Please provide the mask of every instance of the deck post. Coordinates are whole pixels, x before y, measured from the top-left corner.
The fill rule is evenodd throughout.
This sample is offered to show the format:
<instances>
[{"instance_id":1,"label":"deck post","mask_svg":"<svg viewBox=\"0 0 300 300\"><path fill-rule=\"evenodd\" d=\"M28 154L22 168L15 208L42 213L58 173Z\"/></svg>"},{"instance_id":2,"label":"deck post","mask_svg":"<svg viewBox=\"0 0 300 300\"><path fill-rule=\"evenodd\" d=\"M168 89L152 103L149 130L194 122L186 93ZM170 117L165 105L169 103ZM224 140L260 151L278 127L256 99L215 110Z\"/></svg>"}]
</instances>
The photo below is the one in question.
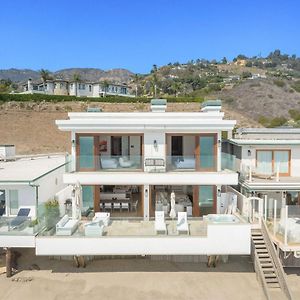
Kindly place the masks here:
<instances>
[{"instance_id":1,"label":"deck post","mask_svg":"<svg viewBox=\"0 0 300 300\"><path fill-rule=\"evenodd\" d=\"M277 201L278 200L274 199L274 213L273 217L274 215L273 224L273 234L275 237L276 233L276 227L277 211Z\"/></svg>"},{"instance_id":2,"label":"deck post","mask_svg":"<svg viewBox=\"0 0 300 300\"><path fill-rule=\"evenodd\" d=\"M266 194L264 197L264 219L266 222L267 218L267 199L268 201L267 196Z\"/></svg>"},{"instance_id":3,"label":"deck post","mask_svg":"<svg viewBox=\"0 0 300 300\"><path fill-rule=\"evenodd\" d=\"M11 248L6 248L6 277L9 278L12 276L12 253Z\"/></svg>"},{"instance_id":4,"label":"deck post","mask_svg":"<svg viewBox=\"0 0 300 300\"><path fill-rule=\"evenodd\" d=\"M288 207L289 206L285 205L284 214L285 214L284 219L285 217L285 223L284 238L284 243L286 247L287 245L287 235L288 231L287 227L288 221Z\"/></svg>"}]
</instances>

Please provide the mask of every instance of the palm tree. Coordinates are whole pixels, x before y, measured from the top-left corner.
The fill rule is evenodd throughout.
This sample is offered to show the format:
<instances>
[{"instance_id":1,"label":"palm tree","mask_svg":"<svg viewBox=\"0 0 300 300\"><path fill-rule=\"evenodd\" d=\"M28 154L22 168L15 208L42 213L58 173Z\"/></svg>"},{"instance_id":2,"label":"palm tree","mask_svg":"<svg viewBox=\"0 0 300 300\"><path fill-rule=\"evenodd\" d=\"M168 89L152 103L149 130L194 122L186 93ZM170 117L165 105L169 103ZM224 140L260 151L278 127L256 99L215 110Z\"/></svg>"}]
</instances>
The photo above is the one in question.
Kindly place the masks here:
<instances>
[{"instance_id":1,"label":"palm tree","mask_svg":"<svg viewBox=\"0 0 300 300\"><path fill-rule=\"evenodd\" d=\"M176 81L174 81L171 87L171 90L174 92L175 96L176 97L177 97L179 90L180 92L181 86L180 82Z\"/></svg>"},{"instance_id":2,"label":"palm tree","mask_svg":"<svg viewBox=\"0 0 300 300\"><path fill-rule=\"evenodd\" d=\"M132 80L135 84L135 95L137 98L138 94L138 89L140 78L141 77L137 74L136 74L132 76Z\"/></svg>"},{"instance_id":3,"label":"palm tree","mask_svg":"<svg viewBox=\"0 0 300 300\"><path fill-rule=\"evenodd\" d=\"M43 90L45 93L45 85L46 81L52 79L51 75L50 77L50 73L49 71L45 69L41 69L39 72L42 80L43 82Z\"/></svg>"},{"instance_id":4,"label":"palm tree","mask_svg":"<svg viewBox=\"0 0 300 300\"><path fill-rule=\"evenodd\" d=\"M157 95L157 88L159 81L158 83L158 78L156 73L153 73L151 79L151 83L153 90L153 96L156 97Z\"/></svg>"},{"instance_id":5,"label":"palm tree","mask_svg":"<svg viewBox=\"0 0 300 300\"><path fill-rule=\"evenodd\" d=\"M106 80L105 80L101 82L101 86L104 91L104 97L106 97L107 90L109 86L109 82Z\"/></svg>"},{"instance_id":6,"label":"palm tree","mask_svg":"<svg viewBox=\"0 0 300 300\"><path fill-rule=\"evenodd\" d=\"M81 78L80 74L76 73L74 74L73 75L73 80L75 83L75 95L77 98L78 90L78 82L82 81L81 80Z\"/></svg>"}]
</instances>

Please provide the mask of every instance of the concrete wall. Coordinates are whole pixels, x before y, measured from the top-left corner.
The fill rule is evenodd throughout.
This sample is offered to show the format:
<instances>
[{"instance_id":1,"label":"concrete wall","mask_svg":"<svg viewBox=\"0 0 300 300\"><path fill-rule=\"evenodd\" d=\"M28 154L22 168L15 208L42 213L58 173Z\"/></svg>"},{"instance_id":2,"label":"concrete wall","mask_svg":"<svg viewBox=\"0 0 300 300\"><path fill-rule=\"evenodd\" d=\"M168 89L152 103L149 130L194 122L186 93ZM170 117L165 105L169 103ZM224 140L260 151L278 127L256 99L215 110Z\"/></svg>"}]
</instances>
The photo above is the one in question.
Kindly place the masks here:
<instances>
[{"instance_id":1,"label":"concrete wall","mask_svg":"<svg viewBox=\"0 0 300 300\"><path fill-rule=\"evenodd\" d=\"M79 238L71 237L36 237L36 254L39 255L203 255L250 255L250 224L229 224L211 225L209 224L207 230L207 237L193 237L189 236L171 237L109 237L93 238L83 237Z\"/></svg>"}]
</instances>

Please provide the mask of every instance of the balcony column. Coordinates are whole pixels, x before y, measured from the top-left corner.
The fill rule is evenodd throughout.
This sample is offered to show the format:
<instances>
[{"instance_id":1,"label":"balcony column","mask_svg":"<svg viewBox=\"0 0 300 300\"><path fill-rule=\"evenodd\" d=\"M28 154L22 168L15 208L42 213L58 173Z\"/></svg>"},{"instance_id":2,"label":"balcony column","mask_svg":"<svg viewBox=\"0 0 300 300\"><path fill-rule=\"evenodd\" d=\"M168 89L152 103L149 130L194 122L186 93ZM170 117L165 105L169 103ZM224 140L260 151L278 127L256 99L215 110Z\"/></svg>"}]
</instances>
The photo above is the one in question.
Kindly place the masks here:
<instances>
[{"instance_id":1,"label":"balcony column","mask_svg":"<svg viewBox=\"0 0 300 300\"><path fill-rule=\"evenodd\" d=\"M150 196L150 186L148 185L144 185L143 195L144 197L143 202L144 200L144 206L143 204L144 210L144 220L148 221L149 219L149 204L150 200L149 202Z\"/></svg>"}]
</instances>

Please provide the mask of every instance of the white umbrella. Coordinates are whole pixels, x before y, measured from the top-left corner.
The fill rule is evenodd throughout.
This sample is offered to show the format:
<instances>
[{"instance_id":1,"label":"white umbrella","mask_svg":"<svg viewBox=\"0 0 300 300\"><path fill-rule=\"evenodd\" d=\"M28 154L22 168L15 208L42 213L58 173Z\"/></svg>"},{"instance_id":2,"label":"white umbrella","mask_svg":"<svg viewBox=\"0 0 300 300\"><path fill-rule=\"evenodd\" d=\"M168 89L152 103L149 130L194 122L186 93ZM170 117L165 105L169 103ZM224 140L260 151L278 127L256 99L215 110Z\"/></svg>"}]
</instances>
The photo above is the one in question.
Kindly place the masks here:
<instances>
[{"instance_id":1,"label":"white umbrella","mask_svg":"<svg viewBox=\"0 0 300 300\"><path fill-rule=\"evenodd\" d=\"M80 218L81 204L81 200L82 190L81 186L79 182L76 182L75 186L74 187L74 199L72 202L72 218L74 219L78 219Z\"/></svg>"},{"instance_id":2,"label":"white umbrella","mask_svg":"<svg viewBox=\"0 0 300 300\"><path fill-rule=\"evenodd\" d=\"M169 216L174 220L176 217L175 202L175 194L172 190L171 197L171 208ZM175 231L175 227L173 223L173 234Z\"/></svg>"}]
</instances>

